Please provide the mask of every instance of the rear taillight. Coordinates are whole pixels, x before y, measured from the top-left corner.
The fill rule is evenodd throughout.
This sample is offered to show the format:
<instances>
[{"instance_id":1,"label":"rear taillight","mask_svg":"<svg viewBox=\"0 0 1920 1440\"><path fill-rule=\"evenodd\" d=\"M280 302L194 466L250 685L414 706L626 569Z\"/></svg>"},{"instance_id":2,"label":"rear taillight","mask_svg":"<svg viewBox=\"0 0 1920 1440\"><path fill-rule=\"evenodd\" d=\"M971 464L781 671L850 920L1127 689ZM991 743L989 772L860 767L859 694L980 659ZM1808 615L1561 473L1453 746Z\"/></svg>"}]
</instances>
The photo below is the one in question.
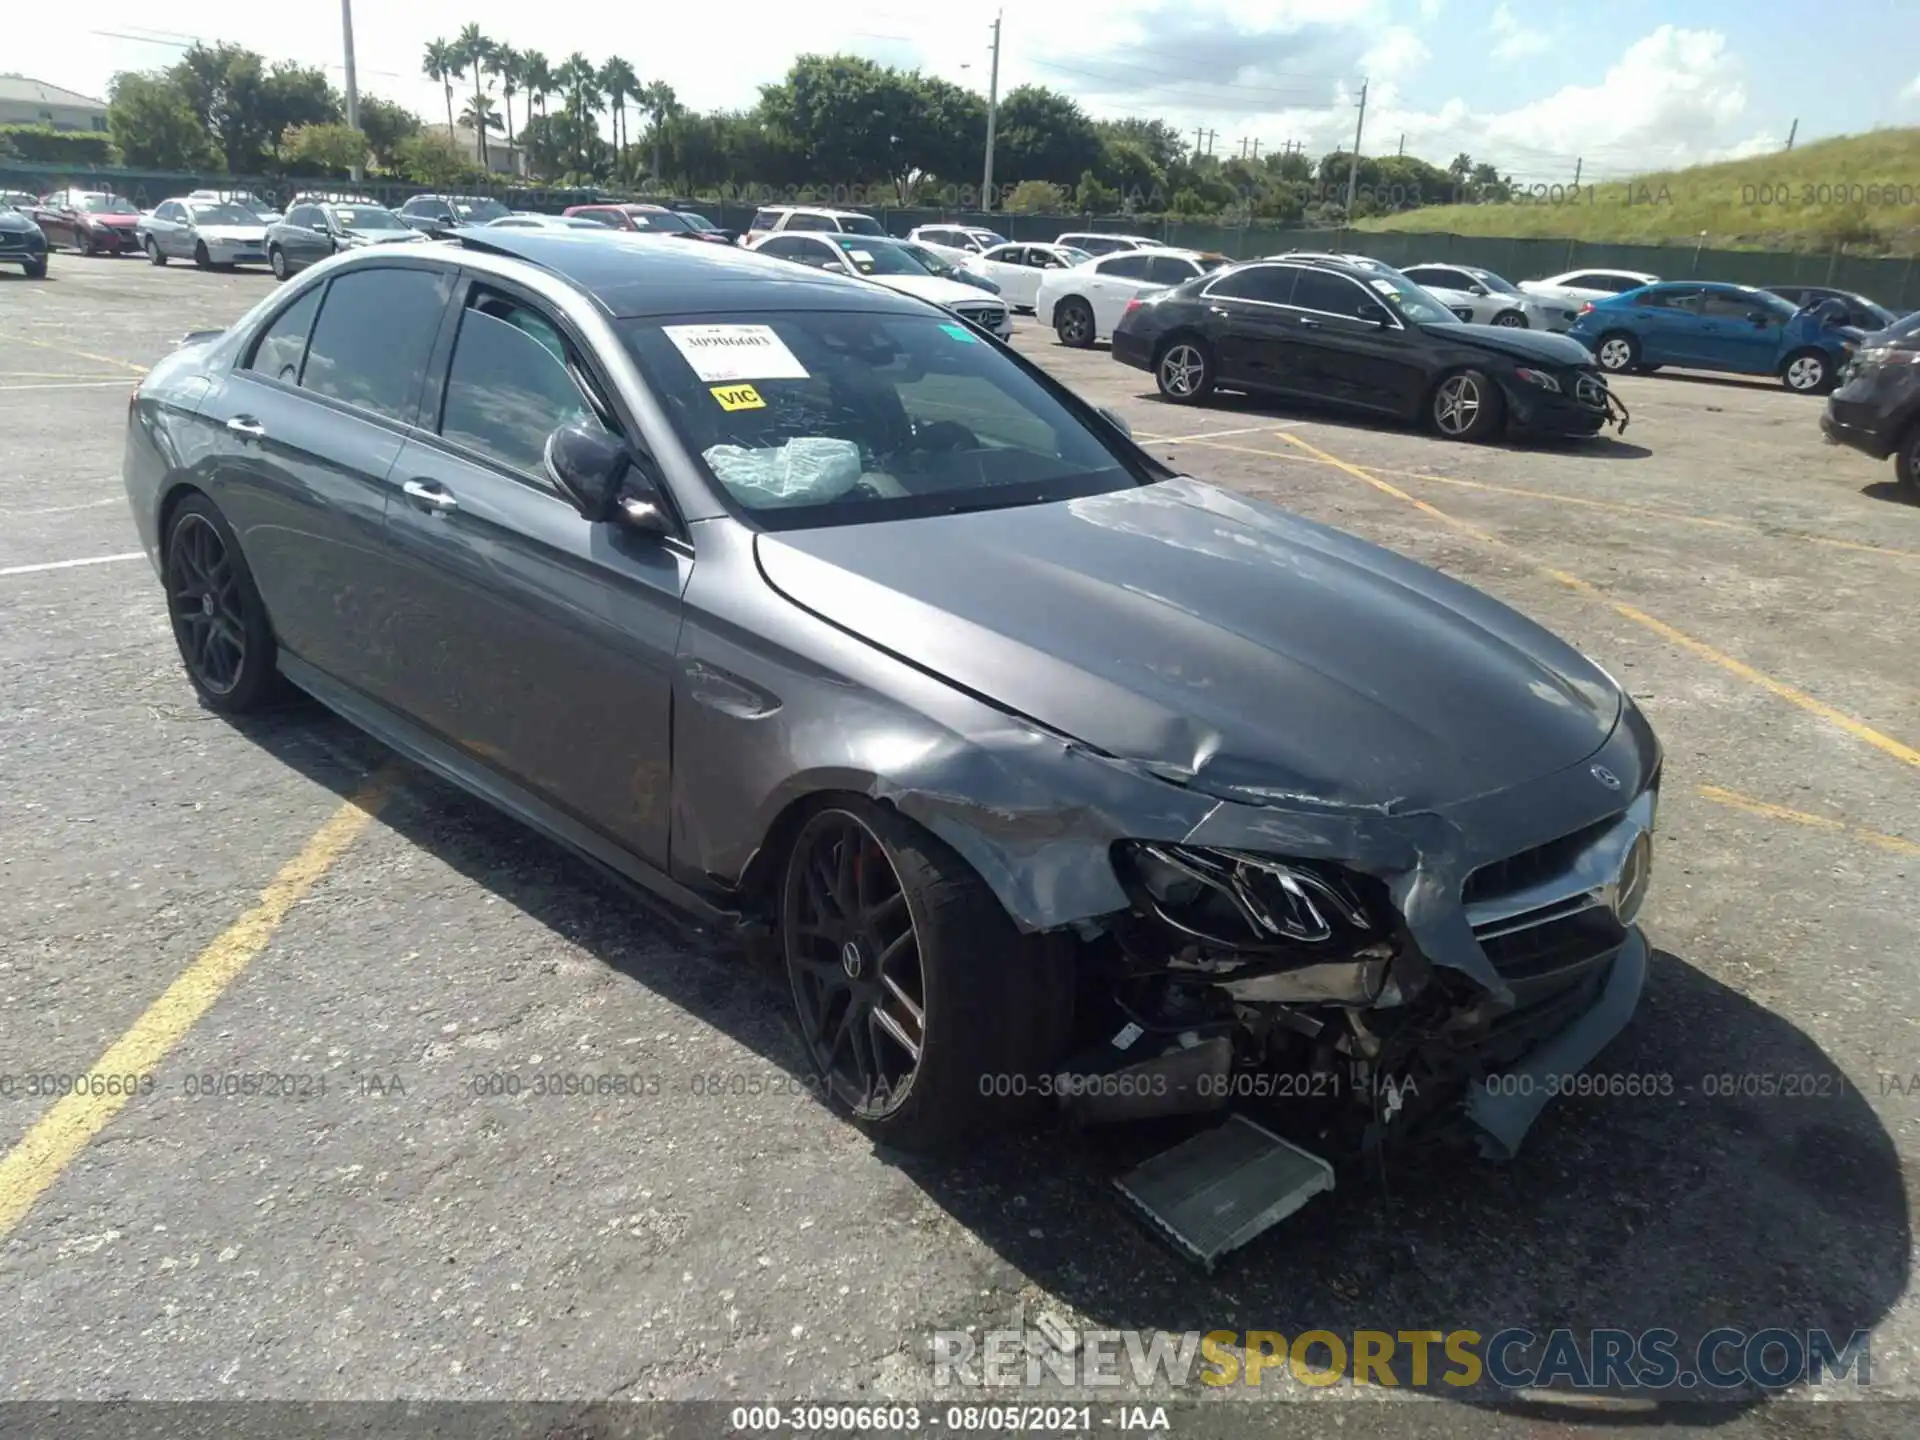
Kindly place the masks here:
<instances>
[{"instance_id":1,"label":"rear taillight","mask_svg":"<svg viewBox=\"0 0 1920 1440\"><path fill-rule=\"evenodd\" d=\"M1143 306L1143 300L1137 297L1129 300L1123 312L1123 316L1130 313Z\"/></svg>"},{"instance_id":2,"label":"rear taillight","mask_svg":"<svg viewBox=\"0 0 1920 1440\"><path fill-rule=\"evenodd\" d=\"M1580 315L1585 315L1593 311L1595 307L1592 302L1584 302L1577 314Z\"/></svg>"}]
</instances>

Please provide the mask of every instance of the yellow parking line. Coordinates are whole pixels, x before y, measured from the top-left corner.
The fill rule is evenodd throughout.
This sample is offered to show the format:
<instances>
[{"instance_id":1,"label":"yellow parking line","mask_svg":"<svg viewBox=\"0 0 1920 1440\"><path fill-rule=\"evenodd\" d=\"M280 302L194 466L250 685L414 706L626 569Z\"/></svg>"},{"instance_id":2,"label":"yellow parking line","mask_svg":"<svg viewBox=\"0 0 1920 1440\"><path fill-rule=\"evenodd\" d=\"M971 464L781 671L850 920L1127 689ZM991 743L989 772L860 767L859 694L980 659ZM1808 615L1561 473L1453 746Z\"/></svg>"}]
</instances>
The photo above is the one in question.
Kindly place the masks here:
<instances>
[{"instance_id":1,"label":"yellow parking line","mask_svg":"<svg viewBox=\"0 0 1920 1440\"><path fill-rule=\"evenodd\" d=\"M76 357L130 370L140 374L148 373L148 367L114 357L95 354L72 347L38 340L22 336L13 336L12 338L26 344L57 353Z\"/></svg>"},{"instance_id":2,"label":"yellow parking line","mask_svg":"<svg viewBox=\"0 0 1920 1440\"><path fill-rule=\"evenodd\" d=\"M270 941L290 911L332 867L381 807L396 778L396 770L383 770L343 803L264 889L257 904L217 937L96 1062L89 1073L101 1077L150 1074ZM128 1102L131 1096L76 1093L62 1097L0 1161L0 1241L13 1231L38 1199Z\"/></svg>"},{"instance_id":3,"label":"yellow parking line","mask_svg":"<svg viewBox=\"0 0 1920 1440\"><path fill-rule=\"evenodd\" d=\"M1852 825L1834 818L1797 810L1763 801L1712 785L1695 786L1697 794L1713 802L1757 816L1815 828L1847 833L1868 844L1902 855L1920 855L1920 842Z\"/></svg>"},{"instance_id":4,"label":"yellow parking line","mask_svg":"<svg viewBox=\"0 0 1920 1440\"><path fill-rule=\"evenodd\" d=\"M1807 693L1709 645L1638 608L1613 599L1594 584L1570 573L1536 563L1516 546L1415 497L1358 467L1321 451L1289 432L1278 437L1348 474L1404 502L1444 524L1496 547L1523 556L1536 572L1610 608L1618 614L1697 656L1824 720L1909 766L1920 769L1920 751L1878 730Z\"/></svg>"},{"instance_id":5,"label":"yellow parking line","mask_svg":"<svg viewBox=\"0 0 1920 1440\"><path fill-rule=\"evenodd\" d=\"M1608 501L1382 466L1368 466L1373 475L1391 475L1455 487L1643 517L1659 518L1767 538L1784 539L1906 560L1920 560L1920 552L1701 515L1658 506ZM1308 455L1292 455L1240 446L1218 444L1204 437L1191 437L1187 443L1271 458L1290 464L1326 466L1336 462ZM1272 432L1277 438L1286 433L1277 429Z\"/></svg>"}]
</instances>

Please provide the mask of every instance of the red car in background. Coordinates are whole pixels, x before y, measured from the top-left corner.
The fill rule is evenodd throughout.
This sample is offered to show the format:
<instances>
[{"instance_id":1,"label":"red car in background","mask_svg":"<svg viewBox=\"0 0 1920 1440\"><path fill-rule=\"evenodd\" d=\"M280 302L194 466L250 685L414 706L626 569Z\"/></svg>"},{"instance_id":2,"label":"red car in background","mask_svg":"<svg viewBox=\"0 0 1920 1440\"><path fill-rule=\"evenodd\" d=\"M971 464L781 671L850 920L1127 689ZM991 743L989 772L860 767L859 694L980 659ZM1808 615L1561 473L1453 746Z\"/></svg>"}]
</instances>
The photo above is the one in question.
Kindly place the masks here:
<instances>
[{"instance_id":1,"label":"red car in background","mask_svg":"<svg viewBox=\"0 0 1920 1440\"><path fill-rule=\"evenodd\" d=\"M45 236L49 246L64 246L85 255L138 253L142 247L136 230L142 214L129 200L109 193L70 189L46 195L26 210Z\"/></svg>"},{"instance_id":2,"label":"red car in background","mask_svg":"<svg viewBox=\"0 0 1920 1440\"><path fill-rule=\"evenodd\" d=\"M732 244L721 232L703 229L684 216L663 206L640 203L599 203L572 206L563 211L563 216L584 218L617 230L658 234L722 244Z\"/></svg>"}]
</instances>

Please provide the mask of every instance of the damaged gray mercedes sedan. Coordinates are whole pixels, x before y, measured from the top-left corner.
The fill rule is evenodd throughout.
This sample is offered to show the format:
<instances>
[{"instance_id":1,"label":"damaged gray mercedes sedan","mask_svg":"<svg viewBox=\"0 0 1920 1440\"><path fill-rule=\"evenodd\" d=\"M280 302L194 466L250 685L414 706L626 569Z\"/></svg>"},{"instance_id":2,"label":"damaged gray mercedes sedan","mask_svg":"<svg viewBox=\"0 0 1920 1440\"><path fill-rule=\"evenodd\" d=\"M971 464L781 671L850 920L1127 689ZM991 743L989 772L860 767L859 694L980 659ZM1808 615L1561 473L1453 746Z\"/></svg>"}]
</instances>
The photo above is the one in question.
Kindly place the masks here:
<instances>
[{"instance_id":1,"label":"damaged gray mercedes sedan","mask_svg":"<svg viewBox=\"0 0 1920 1440\"><path fill-rule=\"evenodd\" d=\"M1439 1116L1471 1121L1494 1152L1512 1152L1559 1077L1582 1069L1629 1020L1649 957L1635 919L1648 885L1661 751L1641 711L1600 666L1499 602L1391 552L1165 469L1129 439L1124 424L949 312L870 284L719 247L638 248L600 234L489 231L446 244L342 255L315 265L223 333L190 337L141 383L130 407L125 482L193 686L217 712L257 708L286 679L409 756L715 927L766 935L783 959L803 1040L826 1094L878 1139L910 1149L941 1145L1049 1102L1089 1122L1231 1109L1300 1129L1322 1147L1382 1141Z\"/></svg>"}]
</instances>

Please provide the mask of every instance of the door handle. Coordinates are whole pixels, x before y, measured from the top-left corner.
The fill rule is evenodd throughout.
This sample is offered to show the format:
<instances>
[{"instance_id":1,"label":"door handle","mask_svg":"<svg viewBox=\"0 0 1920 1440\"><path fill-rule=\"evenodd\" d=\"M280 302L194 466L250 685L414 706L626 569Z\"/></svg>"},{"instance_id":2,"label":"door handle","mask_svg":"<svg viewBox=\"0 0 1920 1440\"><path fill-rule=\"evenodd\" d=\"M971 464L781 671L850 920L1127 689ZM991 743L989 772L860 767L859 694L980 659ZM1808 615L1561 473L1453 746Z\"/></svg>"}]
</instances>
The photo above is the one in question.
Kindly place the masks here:
<instances>
[{"instance_id":1,"label":"door handle","mask_svg":"<svg viewBox=\"0 0 1920 1440\"><path fill-rule=\"evenodd\" d=\"M1220 316L1226 316L1230 313L1226 308L1219 306L1210 306L1209 309L1212 314Z\"/></svg>"},{"instance_id":2,"label":"door handle","mask_svg":"<svg viewBox=\"0 0 1920 1440\"><path fill-rule=\"evenodd\" d=\"M226 423L226 430L245 440L257 440L266 438L265 427L250 417L239 416L229 419Z\"/></svg>"},{"instance_id":3,"label":"door handle","mask_svg":"<svg viewBox=\"0 0 1920 1440\"><path fill-rule=\"evenodd\" d=\"M458 503L454 496L435 482L417 479L404 482L402 490L417 507L431 512L442 513L457 508Z\"/></svg>"},{"instance_id":4,"label":"door handle","mask_svg":"<svg viewBox=\"0 0 1920 1440\"><path fill-rule=\"evenodd\" d=\"M1316 319L1308 317L1301 317L1297 320L1297 324L1302 328L1315 329L1320 328L1320 322Z\"/></svg>"}]
</instances>

